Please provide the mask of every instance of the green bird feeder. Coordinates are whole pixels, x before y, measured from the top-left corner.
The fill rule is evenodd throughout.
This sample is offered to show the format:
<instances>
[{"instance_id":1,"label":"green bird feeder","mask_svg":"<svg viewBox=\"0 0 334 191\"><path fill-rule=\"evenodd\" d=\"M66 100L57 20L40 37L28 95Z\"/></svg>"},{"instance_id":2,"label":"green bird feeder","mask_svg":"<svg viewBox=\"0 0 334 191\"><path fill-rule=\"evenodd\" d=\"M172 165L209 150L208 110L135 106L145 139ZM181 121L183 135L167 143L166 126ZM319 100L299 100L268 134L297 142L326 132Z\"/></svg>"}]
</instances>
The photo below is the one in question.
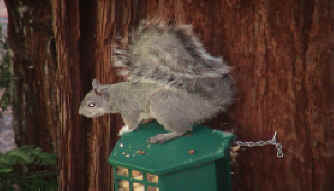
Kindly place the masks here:
<instances>
[{"instance_id":1,"label":"green bird feeder","mask_svg":"<svg viewBox=\"0 0 334 191\"><path fill-rule=\"evenodd\" d=\"M151 144L147 142L148 138L158 134L167 132L156 121L148 124L143 124L136 130L127 134L123 135L116 145L109 158L109 163L113 166L114 174L114 190L117 191L211 191L231 191L230 163L229 154L230 143L234 137L232 134L210 129L200 125L194 127L193 131L189 134L162 144Z\"/></svg>"}]
</instances>

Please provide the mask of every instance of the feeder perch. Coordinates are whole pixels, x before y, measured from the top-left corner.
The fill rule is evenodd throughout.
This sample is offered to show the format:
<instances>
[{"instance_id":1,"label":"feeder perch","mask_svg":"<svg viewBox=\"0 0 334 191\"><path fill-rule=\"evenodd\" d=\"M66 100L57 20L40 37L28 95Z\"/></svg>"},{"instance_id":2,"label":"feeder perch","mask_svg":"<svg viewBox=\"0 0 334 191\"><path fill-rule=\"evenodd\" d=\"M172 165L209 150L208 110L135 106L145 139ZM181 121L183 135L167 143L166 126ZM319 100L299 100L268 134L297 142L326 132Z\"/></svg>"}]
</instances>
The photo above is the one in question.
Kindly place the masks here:
<instances>
[{"instance_id":1,"label":"feeder perch","mask_svg":"<svg viewBox=\"0 0 334 191\"><path fill-rule=\"evenodd\" d=\"M151 144L147 142L148 138L158 134L167 132L156 121L148 124L142 124L137 130L124 135L119 140L109 158L109 163L113 166L114 174L114 190L117 191L215 191L231 191L230 165L229 152L230 143L234 137L232 134L210 129L200 125L194 126L194 130L188 135L183 136L162 144Z\"/></svg>"}]
</instances>

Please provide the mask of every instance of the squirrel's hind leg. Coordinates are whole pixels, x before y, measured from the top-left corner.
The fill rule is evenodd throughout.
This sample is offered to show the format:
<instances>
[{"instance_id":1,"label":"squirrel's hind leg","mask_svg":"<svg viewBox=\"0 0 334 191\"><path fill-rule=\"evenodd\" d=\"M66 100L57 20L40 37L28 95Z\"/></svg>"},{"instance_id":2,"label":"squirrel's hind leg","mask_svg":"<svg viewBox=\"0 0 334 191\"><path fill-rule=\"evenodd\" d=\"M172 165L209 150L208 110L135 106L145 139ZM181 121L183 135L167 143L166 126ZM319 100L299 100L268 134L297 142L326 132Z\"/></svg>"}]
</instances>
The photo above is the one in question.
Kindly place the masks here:
<instances>
[{"instance_id":1,"label":"squirrel's hind leg","mask_svg":"<svg viewBox=\"0 0 334 191\"><path fill-rule=\"evenodd\" d=\"M151 143L163 143L170 140L183 135L187 132L171 132L169 133L163 134L159 134L155 136L151 137L150 137L148 141Z\"/></svg>"},{"instance_id":2,"label":"squirrel's hind leg","mask_svg":"<svg viewBox=\"0 0 334 191\"><path fill-rule=\"evenodd\" d=\"M161 90L152 95L150 106L151 115L161 124L162 124L165 130L169 131L169 133L159 134L153 137L149 138L149 142L154 143L162 143L183 135L188 131L191 131L192 129L193 120L191 116L191 112L187 111L186 110L189 104L190 104L188 100L188 95L182 92L177 92L170 90Z\"/></svg>"},{"instance_id":3,"label":"squirrel's hind leg","mask_svg":"<svg viewBox=\"0 0 334 191\"><path fill-rule=\"evenodd\" d=\"M152 143L163 143L167 141L171 140L178 137L182 136L187 133L187 132L192 130L191 125L191 124L189 121L181 119L182 120L173 119L169 121L168 119L162 118L157 118L158 122L163 125L164 129L170 132L166 133L157 135L149 138L149 142Z\"/></svg>"}]
</instances>

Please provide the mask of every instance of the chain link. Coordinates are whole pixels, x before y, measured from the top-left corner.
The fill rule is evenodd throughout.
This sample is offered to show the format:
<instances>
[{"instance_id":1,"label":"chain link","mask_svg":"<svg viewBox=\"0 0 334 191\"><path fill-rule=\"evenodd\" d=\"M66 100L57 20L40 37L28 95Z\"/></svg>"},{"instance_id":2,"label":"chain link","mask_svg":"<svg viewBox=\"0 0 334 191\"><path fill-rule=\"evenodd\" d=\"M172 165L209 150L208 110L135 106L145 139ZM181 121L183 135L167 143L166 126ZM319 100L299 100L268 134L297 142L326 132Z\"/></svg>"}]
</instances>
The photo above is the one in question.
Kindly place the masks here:
<instances>
[{"instance_id":1,"label":"chain link","mask_svg":"<svg viewBox=\"0 0 334 191\"><path fill-rule=\"evenodd\" d=\"M277 133L275 130L275 133L271 140L265 141L236 141L235 144L242 147L260 147L268 145L274 145L276 147L277 153L277 158L282 158L284 157L283 148L282 144L277 142Z\"/></svg>"}]
</instances>

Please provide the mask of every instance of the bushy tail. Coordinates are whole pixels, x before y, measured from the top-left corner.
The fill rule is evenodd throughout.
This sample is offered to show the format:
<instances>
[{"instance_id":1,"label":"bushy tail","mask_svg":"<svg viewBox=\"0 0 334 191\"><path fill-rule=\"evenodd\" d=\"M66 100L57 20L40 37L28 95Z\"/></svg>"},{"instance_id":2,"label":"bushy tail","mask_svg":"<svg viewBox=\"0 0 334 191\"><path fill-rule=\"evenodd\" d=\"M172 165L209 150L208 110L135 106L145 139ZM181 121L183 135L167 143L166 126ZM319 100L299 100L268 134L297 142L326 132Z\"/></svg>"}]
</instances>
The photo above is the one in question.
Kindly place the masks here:
<instances>
[{"instance_id":1,"label":"bushy tail","mask_svg":"<svg viewBox=\"0 0 334 191\"><path fill-rule=\"evenodd\" d=\"M195 35L190 25L167 25L160 21L144 21L139 26L137 30L132 34L127 48L120 48L118 44L114 44L114 66L126 68L128 72L120 73L122 75L127 75L129 81L136 82L148 82L159 83L163 85L188 91L209 99L214 103L218 105L222 110L232 103L234 93L233 82L229 74L231 68L219 57L211 56L204 48L202 44Z\"/></svg>"},{"instance_id":2,"label":"bushy tail","mask_svg":"<svg viewBox=\"0 0 334 191\"><path fill-rule=\"evenodd\" d=\"M218 78L204 78L200 80L198 80L196 84L193 88L188 90L189 92L193 92L205 98L211 102L215 107L218 113L218 111L226 111L229 106L234 102L234 99L236 91L234 80L232 79L231 75L227 74L223 76Z\"/></svg>"},{"instance_id":3,"label":"bushy tail","mask_svg":"<svg viewBox=\"0 0 334 191\"><path fill-rule=\"evenodd\" d=\"M182 87L184 81L202 78L220 77L230 72L230 69L222 59L218 57L214 57L207 53L198 39L194 34L190 25L171 26L162 23L142 22L136 31L132 35L127 49L121 49L115 45L114 54L114 62L115 66L127 67L128 73L128 79L131 81L152 81L175 87Z\"/></svg>"}]
</instances>

